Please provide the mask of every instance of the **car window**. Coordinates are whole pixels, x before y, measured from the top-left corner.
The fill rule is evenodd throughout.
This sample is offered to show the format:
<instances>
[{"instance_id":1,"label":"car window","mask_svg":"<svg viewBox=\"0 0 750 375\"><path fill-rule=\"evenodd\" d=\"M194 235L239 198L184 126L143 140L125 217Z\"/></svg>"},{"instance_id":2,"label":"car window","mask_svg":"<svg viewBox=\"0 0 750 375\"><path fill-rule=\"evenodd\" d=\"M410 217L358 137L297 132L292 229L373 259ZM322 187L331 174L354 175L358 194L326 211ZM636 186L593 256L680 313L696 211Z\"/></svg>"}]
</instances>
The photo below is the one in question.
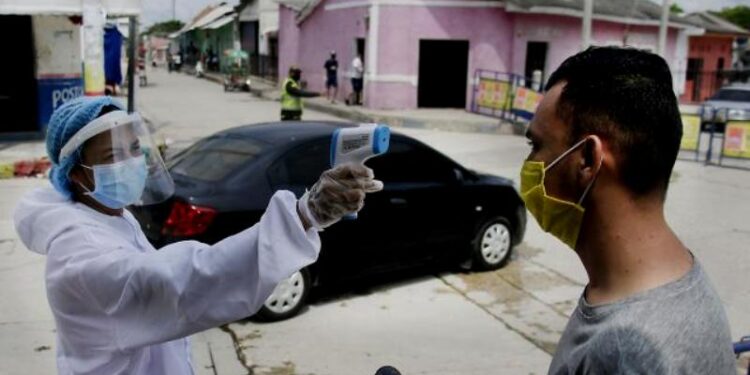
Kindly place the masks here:
<instances>
[{"instance_id":1,"label":"car window","mask_svg":"<svg viewBox=\"0 0 750 375\"><path fill-rule=\"evenodd\" d=\"M246 165L261 155L265 148L264 144L249 138L237 138L217 137L204 140L196 144L170 162L170 172L194 178L199 180L212 182L222 180L242 165Z\"/></svg>"},{"instance_id":2,"label":"car window","mask_svg":"<svg viewBox=\"0 0 750 375\"><path fill-rule=\"evenodd\" d=\"M376 178L386 183L423 182L447 182L455 179L454 165L438 153L418 144L392 139L388 152L381 156L369 160L366 164L374 170Z\"/></svg>"},{"instance_id":3,"label":"car window","mask_svg":"<svg viewBox=\"0 0 750 375\"><path fill-rule=\"evenodd\" d=\"M319 178L322 172L330 168L330 141L317 141L296 148L289 152L273 163L269 169L268 174L271 185L276 188L288 186L300 186L311 187Z\"/></svg>"},{"instance_id":4,"label":"car window","mask_svg":"<svg viewBox=\"0 0 750 375\"><path fill-rule=\"evenodd\" d=\"M718 91L712 99L715 100L733 101L746 102L750 102L750 90L723 89Z\"/></svg>"}]
</instances>

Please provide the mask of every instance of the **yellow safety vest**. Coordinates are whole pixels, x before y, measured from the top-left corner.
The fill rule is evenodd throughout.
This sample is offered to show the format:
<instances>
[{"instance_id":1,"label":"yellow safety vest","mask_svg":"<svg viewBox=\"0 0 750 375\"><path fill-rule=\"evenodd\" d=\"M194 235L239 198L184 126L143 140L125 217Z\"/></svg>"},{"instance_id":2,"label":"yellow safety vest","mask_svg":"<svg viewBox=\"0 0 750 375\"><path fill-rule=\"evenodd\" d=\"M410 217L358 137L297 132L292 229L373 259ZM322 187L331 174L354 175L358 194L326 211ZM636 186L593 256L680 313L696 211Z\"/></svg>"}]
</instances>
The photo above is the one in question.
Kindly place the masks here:
<instances>
[{"instance_id":1,"label":"yellow safety vest","mask_svg":"<svg viewBox=\"0 0 750 375\"><path fill-rule=\"evenodd\" d=\"M281 106L282 110L302 111L303 107L303 103L301 97L294 96L287 92L287 86L290 82L294 88L299 89L299 84L291 78L287 78L284 82L282 87L281 94Z\"/></svg>"}]
</instances>

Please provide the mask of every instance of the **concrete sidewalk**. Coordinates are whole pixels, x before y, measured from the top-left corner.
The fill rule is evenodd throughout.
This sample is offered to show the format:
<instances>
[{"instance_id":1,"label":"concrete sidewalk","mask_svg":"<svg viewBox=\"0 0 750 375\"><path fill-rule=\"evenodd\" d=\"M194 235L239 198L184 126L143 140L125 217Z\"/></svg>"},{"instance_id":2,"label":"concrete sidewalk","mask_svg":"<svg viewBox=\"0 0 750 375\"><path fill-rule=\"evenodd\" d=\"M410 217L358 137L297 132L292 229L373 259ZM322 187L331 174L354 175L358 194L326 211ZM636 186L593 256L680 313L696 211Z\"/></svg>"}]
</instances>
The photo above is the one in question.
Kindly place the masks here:
<instances>
[{"instance_id":1,"label":"concrete sidewalk","mask_svg":"<svg viewBox=\"0 0 750 375\"><path fill-rule=\"evenodd\" d=\"M523 126L516 126L496 118L471 113L461 109L423 109L401 110L380 110L370 109L359 106L349 106L342 102L333 103L322 97L305 99L305 109L311 109L355 122L373 122L387 124L394 127L398 127L465 132L472 132L492 134L519 134L523 132ZM279 101L281 93L276 83L260 77L251 76L252 86L249 91L254 95L267 100ZM222 84L224 79L220 74L212 73L205 73L205 79Z\"/></svg>"}]
</instances>

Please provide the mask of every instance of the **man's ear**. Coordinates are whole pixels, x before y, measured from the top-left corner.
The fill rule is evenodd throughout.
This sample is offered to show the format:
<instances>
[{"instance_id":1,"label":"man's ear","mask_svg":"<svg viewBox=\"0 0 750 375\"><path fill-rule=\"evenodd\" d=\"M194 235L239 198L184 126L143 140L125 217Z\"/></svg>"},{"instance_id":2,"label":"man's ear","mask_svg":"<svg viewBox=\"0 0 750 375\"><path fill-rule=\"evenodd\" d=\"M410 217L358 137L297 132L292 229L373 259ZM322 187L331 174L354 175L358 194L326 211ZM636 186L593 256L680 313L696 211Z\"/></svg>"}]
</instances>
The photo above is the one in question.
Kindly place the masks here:
<instances>
[{"instance_id":1,"label":"man's ear","mask_svg":"<svg viewBox=\"0 0 750 375\"><path fill-rule=\"evenodd\" d=\"M590 135L582 147L582 153L581 164L579 170L579 177L582 183L587 185L600 171L603 165L604 156L605 152L603 143L601 139L598 135Z\"/></svg>"}]
</instances>

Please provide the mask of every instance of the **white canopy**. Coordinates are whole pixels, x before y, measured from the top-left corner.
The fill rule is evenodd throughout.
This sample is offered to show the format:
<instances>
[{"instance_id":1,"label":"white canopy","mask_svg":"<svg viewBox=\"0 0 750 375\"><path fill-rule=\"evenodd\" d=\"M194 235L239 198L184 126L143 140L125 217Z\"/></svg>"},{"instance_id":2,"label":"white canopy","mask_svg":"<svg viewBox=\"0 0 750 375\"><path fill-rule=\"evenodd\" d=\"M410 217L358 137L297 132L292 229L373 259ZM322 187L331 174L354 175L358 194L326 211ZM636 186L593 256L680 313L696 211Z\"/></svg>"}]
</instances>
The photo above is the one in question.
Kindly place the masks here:
<instances>
[{"instance_id":1,"label":"white canopy","mask_svg":"<svg viewBox=\"0 0 750 375\"><path fill-rule=\"evenodd\" d=\"M196 29L200 29L216 20L221 17L229 13L233 13L234 8L223 4L215 8L205 15L194 21L194 23L190 26L189 30Z\"/></svg>"},{"instance_id":2,"label":"white canopy","mask_svg":"<svg viewBox=\"0 0 750 375\"><path fill-rule=\"evenodd\" d=\"M23 15L48 15L52 14L69 15L77 15L82 14L83 4L84 0L0 0L0 14ZM141 0L100 0L106 11L108 16L139 16L142 10Z\"/></svg>"},{"instance_id":3,"label":"white canopy","mask_svg":"<svg viewBox=\"0 0 750 375\"><path fill-rule=\"evenodd\" d=\"M236 13L231 13L220 18L202 27L202 29L217 29L222 27L232 22L233 22L236 17Z\"/></svg>"}]
</instances>

